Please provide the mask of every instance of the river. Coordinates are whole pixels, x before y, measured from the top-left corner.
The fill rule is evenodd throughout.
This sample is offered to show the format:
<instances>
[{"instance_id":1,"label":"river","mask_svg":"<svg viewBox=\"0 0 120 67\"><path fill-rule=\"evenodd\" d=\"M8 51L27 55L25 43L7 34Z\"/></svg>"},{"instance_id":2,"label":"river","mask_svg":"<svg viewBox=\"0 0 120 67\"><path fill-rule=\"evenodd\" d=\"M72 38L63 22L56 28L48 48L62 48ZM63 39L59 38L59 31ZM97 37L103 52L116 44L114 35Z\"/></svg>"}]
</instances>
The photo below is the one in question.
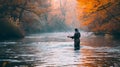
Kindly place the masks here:
<instances>
[{"instance_id":1,"label":"river","mask_svg":"<svg viewBox=\"0 0 120 67\"><path fill-rule=\"evenodd\" d=\"M73 47L73 40L66 37L68 35L73 35L73 33L57 32L53 33L50 33L34 34L29 35L22 39L18 40L11 40L1 41L0 44L0 67L120 67L120 44L119 40L116 40L111 38L107 38L100 36L95 36L90 33L88 33L82 32L81 42L80 46L80 50L76 50L76 52Z\"/></svg>"}]
</instances>

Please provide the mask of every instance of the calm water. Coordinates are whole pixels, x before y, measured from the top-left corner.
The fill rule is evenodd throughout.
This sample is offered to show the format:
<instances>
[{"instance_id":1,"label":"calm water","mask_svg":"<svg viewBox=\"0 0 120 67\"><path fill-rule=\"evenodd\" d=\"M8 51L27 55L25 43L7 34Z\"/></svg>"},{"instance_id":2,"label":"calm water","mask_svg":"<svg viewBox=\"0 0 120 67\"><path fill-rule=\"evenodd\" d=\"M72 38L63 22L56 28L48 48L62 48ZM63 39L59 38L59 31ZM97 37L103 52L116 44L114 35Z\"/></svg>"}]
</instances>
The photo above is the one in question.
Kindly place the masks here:
<instances>
[{"instance_id":1,"label":"calm water","mask_svg":"<svg viewBox=\"0 0 120 67\"><path fill-rule=\"evenodd\" d=\"M1 42L0 43L0 67L120 67L120 44L119 40L114 40L110 38L104 38L100 36L97 37L92 35L89 33L82 33L81 42L81 49L76 51L74 50L73 45L73 40L66 37L67 35L71 35L74 33L46 33L42 34L33 34L25 37L24 39L20 40L12 40Z\"/></svg>"}]
</instances>

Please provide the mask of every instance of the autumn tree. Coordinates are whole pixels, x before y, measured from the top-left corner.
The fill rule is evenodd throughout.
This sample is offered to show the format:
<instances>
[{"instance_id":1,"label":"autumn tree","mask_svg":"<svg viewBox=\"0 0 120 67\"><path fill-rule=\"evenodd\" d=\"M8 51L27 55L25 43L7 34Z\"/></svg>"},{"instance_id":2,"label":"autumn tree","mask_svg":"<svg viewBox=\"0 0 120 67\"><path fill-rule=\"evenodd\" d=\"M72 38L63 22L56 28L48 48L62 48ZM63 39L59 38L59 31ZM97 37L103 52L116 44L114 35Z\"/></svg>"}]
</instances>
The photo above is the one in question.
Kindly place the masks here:
<instances>
[{"instance_id":1,"label":"autumn tree","mask_svg":"<svg viewBox=\"0 0 120 67\"><path fill-rule=\"evenodd\" d=\"M119 13L120 7L120 1L118 0L86 0L88 1L82 0L77 0L79 4L78 3L79 7L78 5L79 15L80 13L79 18L81 22L81 27L88 30L89 31L91 31L101 33L108 33L113 34L120 33L120 11Z\"/></svg>"},{"instance_id":2,"label":"autumn tree","mask_svg":"<svg viewBox=\"0 0 120 67\"><path fill-rule=\"evenodd\" d=\"M48 11L48 9L50 5L47 3L50 3L46 0L42 1L44 0L0 0L0 23L1 27L5 28L6 30L6 32L1 29L3 28L0 28L0 30L1 34L0 35L8 36L6 35L10 35L9 36L14 35L14 33L16 33L15 35L22 35L23 32L21 31L24 29L28 27L28 26L25 25L29 25L29 28L33 27L31 26L34 25L35 21L36 23L40 23L32 19L32 18L36 19L34 18L38 17L42 16L40 15ZM28 16L32 16L30 17L28 19ZM10 28L9 30L6 29ZM27 30L24 31L27 32ZM11 32L12 30L12 34ZM30 21L27 21L28 20ZM3 23L5 24L2 24Z\"/></svg>"},{"instance_id":3,"label":"autumn tree","mask_svg":"<svg viewBox=\"0 0 120 67\"><path fill-rule=\"evenodd\" d=\"M1 39L5 38L9 38L14 37L12 38L17 37L19 38L20 36L20 38L24 36L22 30L20 30L20 29L17 25L17 23L13 23L18 19L16 18L20 15L18 15L19 13L17 12L21 11L21 10L17 8L22 2L21 0L15 0L17 1L13 0L15 1L11 0L0 0L0 38L3 38ZM3 29L4 27L4 31Z\"/></svg>"}]
</instances>

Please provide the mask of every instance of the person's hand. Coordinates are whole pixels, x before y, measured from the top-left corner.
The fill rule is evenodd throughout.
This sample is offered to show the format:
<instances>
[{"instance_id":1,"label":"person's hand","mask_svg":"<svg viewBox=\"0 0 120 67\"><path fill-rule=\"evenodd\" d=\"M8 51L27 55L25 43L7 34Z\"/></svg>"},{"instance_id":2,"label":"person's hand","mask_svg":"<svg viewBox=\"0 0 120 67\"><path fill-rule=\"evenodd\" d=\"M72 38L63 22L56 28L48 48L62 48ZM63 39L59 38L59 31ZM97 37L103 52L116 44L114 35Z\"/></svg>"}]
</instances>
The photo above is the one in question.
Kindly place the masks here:
<instances>
[{"instance_id":1,"label":"person's hand","mask_svg":"<svg viewBox=\"0 0 120 67\"><path fill-rule=\"evenodd\" d=\"M70 38L70 36L66 36L69 38Z\"/></svg>"}]
</instances>

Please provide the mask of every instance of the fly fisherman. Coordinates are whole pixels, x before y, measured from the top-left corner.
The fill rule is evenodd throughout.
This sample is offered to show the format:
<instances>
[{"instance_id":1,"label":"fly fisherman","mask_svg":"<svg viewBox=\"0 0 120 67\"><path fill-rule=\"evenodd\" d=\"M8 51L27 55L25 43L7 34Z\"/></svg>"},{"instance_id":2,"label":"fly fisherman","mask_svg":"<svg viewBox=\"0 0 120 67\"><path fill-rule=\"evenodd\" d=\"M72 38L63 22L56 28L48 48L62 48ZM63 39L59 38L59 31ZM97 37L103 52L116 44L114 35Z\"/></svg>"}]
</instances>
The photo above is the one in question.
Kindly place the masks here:
<instances>
[{"instance_id":1,"label":"fly fisherman","mask_svg":"<svg viewBox=\"0 0 120 67\"><path fill-rule=\"evenodd\" d=\"M74 39L74 50L79 50L80 48L80 39L81 35L77 28L75 28L75 31L74 36L68 36L66 37Z\"/></svg>"}]
</instances>

